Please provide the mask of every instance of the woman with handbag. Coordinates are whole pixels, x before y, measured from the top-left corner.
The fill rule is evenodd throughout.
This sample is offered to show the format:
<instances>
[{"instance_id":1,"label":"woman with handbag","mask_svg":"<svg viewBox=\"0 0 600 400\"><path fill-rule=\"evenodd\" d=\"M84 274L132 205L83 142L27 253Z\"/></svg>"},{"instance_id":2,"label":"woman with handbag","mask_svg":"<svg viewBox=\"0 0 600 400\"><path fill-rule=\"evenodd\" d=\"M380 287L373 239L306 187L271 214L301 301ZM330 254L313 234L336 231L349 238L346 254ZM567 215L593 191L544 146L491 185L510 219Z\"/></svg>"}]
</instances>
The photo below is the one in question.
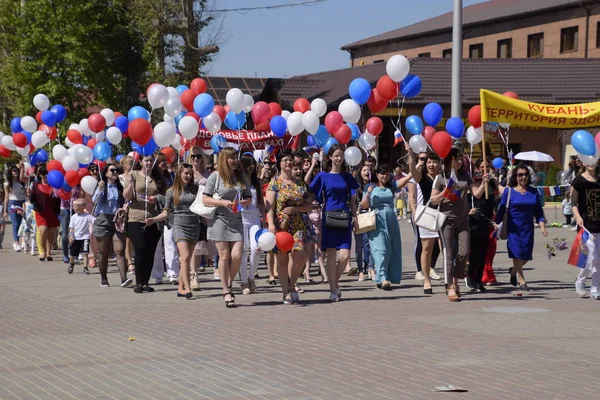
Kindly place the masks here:
<instances>
[{"instance_id":1,"label":"woman with handbag","mask_svg":"<svg viewBox=\"0 0 600 400\"><path fill-rule=\"evenodd\" d=\"M110 162L105 165L101 174L102 178L99 182L92 197L95 207L96 217L93 226L93 232L98 244L99 250L99 270L101 277L101 287L109 287L107 272L108 270L108 259L111 252L111 244L116 257L117 267L119 271L121 280L121 287L127 287L132 284L132 279L127 278L127 270L124 252L125 252L125 234L116 230L115 223L115 216L117 212L124 204L123 191L123 187L120 182L118 175L117 165Z\"/></svg>"},{"instance_id":2,"label":"woman with handbag","mask_svg":"<svg viewBox=\"0 0 600 400\"><path fill-rule=\"evenodd\" d=\"M467 193L469 190L475 198L480 198L484 193L486 184L489 180L489 174L482 177L484 184L475 187L472 178L462 168L464 160L462 150L453 147L449 154L444 160L444 170L437 176L433 186L430 203L439 205L439 210L447 217L440 232L444 249L445 267L445 278L447 285L447 292L449 301L455 302L460 300L460 294L458 282L464 278L466 263L468 259L470 246L469 220L468 215L470 210Z\"/></svg>"},{"instance_id":3,"label":"woman with handbag","mask_svg":"<svg viewBox=\"0 0 600 400\"><path fill-rule=\"evenodd\" d=\"M350 260L350 253L352 241L352 219L356 220L357 211L356 196L358 184L351 174L345 171L344 156L344 151L340 145L335 144L330 147L328 155L329 172L322 172L316 176L310 186L310 191L314 193L319 203L323 203L323 218L321 246L322 251L326 251L326 267L330 288L330 302L336 302L341 299L341 291L338 283ZM339 253L339 260L336 259Z\"/></svg>"},{"instance_id":4,"label":"woman with handbag","mask_svg":"<svg viewBox=\"0 0 600 400\"><path fill-rule=\"evenodd\" d=\"M30 200L33 205L35 212L35 218L37 234L39 238L38 242L39 258L40 261L52 261L51 252L53 246L56 231L59 226L59 221L58 216L60 212L60 198L56 196L54 190L48 183L47 177L48 173L45 165L41 165L38 169L38 181L34 183L31 191Z\"/></svg>"},{"instance_id":5,"label":"woman with handbag","mask_svg":"<svg viewBox=\"0 0 600 400\"><path fill-rule=\"evenodd\" d=\"M21 252L21 247L19 244L19 238L18 231L22 221L24 213L16 211L20 208L23 209L27 197L25 184L27 180L23 163L19 163L19 165L8 168L6 174L6 180L3 185L5 194L4 199L4 203L3 216L5 220L10 218L13 235L13 250L17 252Z\"/></svg>"},{"instance_id":6,"label":"woman with handbag","mask_svg":"<svg viewBox=\"0 0 600 400\"><path fill-rule=\"evenodd\" d=\"M235 297L232 292L232 283L239 270L244 247L243 240L243 225L240 207L246 207L250 204L252 196L247 180L239 165L239 154L233 147L225 147L218 154L217 171L208 178L203 193L203 204L207 207L216 207L213 219L208 221L207 239L214 241L219 257L219 270L225 304L227 308L235 307Z\"/></svg>"},{"instance_id":7,"label":"woman with handbag","mask_svg":"<svg viewBox=\"0 0 600 400\"><path fill-rule=\"evenodd\" d=\"M394 192L400 182L405 186L409 179L403 178L399 181L390 181L390 171L386 164L377 166L372 182L376 185L368 184L364 189L366 193L360 205L361 209L370 209L374 211L376 216L375 230L368 232L369 245L376 270L374 280L378 288L385 290L392 290L391 284L400 284L402 272L402 257L400 229L394 207L395 198Z\"/></svg>"},{"instance_id":8,"label":"woman with handbag","mask_svg":"<svg viewBox=\"0 0 600 400\"><path fill-rule=\"evenodd\" d=\"M508 254L513 261L513 267L509 268L510 281L513 286L519 286L522 291L529 291L523 273L523 266L532 259L532 255L534 244L534 218L539 224L543 235L547 236L548 232L546 227L544 214L538 191L530 186L531 180L531 173L525 164L519 164L509 173L508 186L502 196L496 217L496 223L503 222L501 236L506 234Z\"/></svg>"},{"instance_id":9,"label":"woman with handbag","mask_svg":"<svg viewBox=\"0 0 600 400\"><path fill-rule=\"evenodd\" d=\"M373 258L370 251L370 247L368 233L358 233L354 232L355 246L355 257L358 270L358 281L365 281L365 272L369 279L375 279L376 275L375 271ZM357 202L359 205L358 215L368 212L368 210L360 206L364 197L366 194L365 189L370 185L372 178L372 168L364 164L360 169L356 179L359 185L356 196L357 196Z\"/></svg>"}]
</instances>

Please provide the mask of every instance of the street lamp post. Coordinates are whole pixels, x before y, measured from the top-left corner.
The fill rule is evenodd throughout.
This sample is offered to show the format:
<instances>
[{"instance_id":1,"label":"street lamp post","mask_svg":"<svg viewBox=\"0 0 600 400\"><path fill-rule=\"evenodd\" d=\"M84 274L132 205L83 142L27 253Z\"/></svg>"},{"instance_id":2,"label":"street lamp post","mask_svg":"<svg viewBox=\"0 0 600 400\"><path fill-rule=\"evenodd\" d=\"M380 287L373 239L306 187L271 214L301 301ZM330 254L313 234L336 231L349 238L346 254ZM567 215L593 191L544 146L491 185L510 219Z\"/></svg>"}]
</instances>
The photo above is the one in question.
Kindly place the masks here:
<instances>
[{"instance_id":1,"label":"street lamp post","mask_svg":"<svg viewBox=\"0 0 600 400\"><path fill-rule=\"evenodd\" d=\"M454 0L453 23L452 65L452 87L451 110L451 116L462 118L461 89L461 64L463 56L462 31L462 0Z\"/></svg>"}]
</instances>

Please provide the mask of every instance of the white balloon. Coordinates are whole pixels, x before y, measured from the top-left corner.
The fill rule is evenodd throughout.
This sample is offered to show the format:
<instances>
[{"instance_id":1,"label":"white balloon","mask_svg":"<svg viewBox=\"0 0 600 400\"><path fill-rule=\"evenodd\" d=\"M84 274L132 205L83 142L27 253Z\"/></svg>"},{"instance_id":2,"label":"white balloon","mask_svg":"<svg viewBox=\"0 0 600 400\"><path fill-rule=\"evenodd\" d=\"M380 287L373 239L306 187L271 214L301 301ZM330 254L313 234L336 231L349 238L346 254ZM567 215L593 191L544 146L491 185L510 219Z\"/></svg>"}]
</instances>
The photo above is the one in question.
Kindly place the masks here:
<instances>
[{"instance_id":1,"label":"white balloon","mask_svg":"<svg viewBox=\"0 0 600 400\"><path fill-rule=\"evenodd\" d=\"M48 137L45 132L41 131L37 131L32 134L31 140L31 144L36 148L38 148L42 147L48 143L49 141Z\"/></svg>"},{"instance_id":2,"label":"white balloon","mask_svg":"<svg viewBox=\"0 0 600 400\"><path fill-rule=\"evenodd\" d=\"M344 157L346 164L347 164L352 167L356 166L361 162L362 158L362 152L356 147L352 146L347 148L344 152Z\"/></svg>"},{"instance_id":3,"label":"white balloon","mask_svg":"<svg viewBox=\"0 0 600 400\"><path fill-rule=\"evenodd\" d=\"M424 137L420 135L413 135L410 139L409 141L409 145L414 153L417 154L424 152L427 150L427 143Z\"/></svg>"},{"instance_id":4,"label":"white balloon","mask_svg":"<svg viewBox=\"0 0 600 400\"><path fill-rule=\"evenodd\" d=\"M240 89L236 88L231 88L228 92L226 96L226 102L229 106L231 111L237 114L245 109L245 98L244 94Z\"/></svg>"},{"instance_id":5,"label":"white balloon","mask_svg":"<svg viewBox=\"0 0 600 400\"><path fill-rule=\"evenodd\" d=\"M253 107L255 103L253 98L252 96L248 94L244 94L244 111L247 113L251 112Z\"/></svg>"},{"instance_id":6,"label":"white balloon","mask_svg":"<svg viewBox=\"0 0 600 400\"><path fill-rule=\"evenodd\" d=\"M367 132L366 132L362 134L361 135L358 140L359 144L364 150L368 151L374 148L376 143L375 142L375 136Z\"/></svg>"},{"instance_id":7,"label":"white balloon","mask_svg":"<svg viewBox=\"0 0 600 400\"><path fill-rule=\"evenodd\" d=\"M34 96L33 100L33 104L37 110L41 111L47 111L50 105L50 102L48 98L45 94L38 94Z\"/></svg>"},{"instance_id":8,"label":"white balloon","mask_svg":"<svg viewBox=\"0 0 600 400\"><path fill-rule=\"evenodd\" d=\"M153 136L154 140L159 147L162 148L170 146L174 139L176 134L174 125L166 122L161 122L155 126L153 132Z\"/></svg>"},{"instance_id":9,"label":"white balloon","mask_svg":"<svg viewBox=\"0 0 600 400\"><path fill-rule=\"evenodd\" d=\"M160 84L155 84L149 89L148 94L148 101L152 108L153 109L159 108L164 106L164 105L170 97L169 92L165 86Z\"/></svg>"},{"instance_id":10,"label":"white balloon","mask_svg":"<svg viewBox=\"0 0 600 400\"><path fill-rule=\"evenodd\" d=\"M183 108L182 104L179 98L177 97L170 97L164 105L164 110L166 114L174 118L175 117L180 114Z\"/></svg>"},{"instance_id":11,"label":"white balloon","mask_svg":"<svg viewBox=\"0 0 600 400\"><path fill-rule=\"evenodd\" d=\"M306 131L311 134L315 134L317 131L319 127L319 117L314 111L310 110L309 110L302 115L302 123Z\"/></svg>"},{"instance_id":12,"label":"white balloon","mask_svg":"<svg viewBox=\"0 0 600 400\"><path fill-rule=\"evenodd\" d=\"M258 245L261 250L265 251L269 251L273 249L275 247L276 243L276 238L275 236L272 232L268 231L270 232L265 232L260 235L258 239Z\"/></svg>"},{"instance_id":13,"label":"white balloon","mask_svg":"<svg viewBox=\"0 0 600 400\"><path fill-rule=\"evenodd\" d=\"M65 138L65 140L64 140L66 145L68 146L66 147L72 148L75 144L72 142L67 138Z\"/></svg>"},{"instance_id":14,"label":"white balloon","mask_svg":"<svg viewBox=\"0 0 600 400\"><path fill-rule=\"evenodd\" d=\"M171 145L174 149L178 151L182 148L181 141L181 136L177 134L174 140Z\"/></svg>"},{"instance_id":15,"label":"white balloon","mask_svg":"<svg viewBox=\"0 0 600 400\"><path fill-rule=\"evenodd\" d=\"M80 184L82 189L87 193L91 195L93 195L94 192L96 188L98 181L93 177L88 175L83 177Z\"/></svg>"},{"instance_id":16,"label":"white balloon","mask_svg":"<svg viewBox=\"0 0 600 400\"><path fill-rule=\"evenodd\" d=\"M63 169L66 171L73 170L77 170L79 166L79 164L77 160L74 155L69 154L63 158L62 163Z\"/></svg>"},{"instance_id":17,"label":"white balloon","mask_svg":"<svg viewBox=\"0 0 600 400\"><path fill-rule=\"evenodd\" d=\"M591 156L582 154L578 152L578 154L577 152L578 157L584 165L593 166L597 164L599 159L598 154L598 150L596 154L596 155Z\"/></svg>"},{"instance_id":18,"label":"white balloon","mask_svg":"<svg viewBox=\"0 0 600 400\"><path fill-rule=\"evenodd\" d=\"M29 144L24 147L16 147L16 149L17 153L24 157L28 156L30 154L31 146Z\"/></svg>"},{"instance_id":19,"label":"white balloon","mask_svg":"<svg viewBox=\"0 0 600 400\"><path fill-rule=\"evenodd\" d=\"M360 120L361 112L360 105L351 99L346 99L341 102L338 108L338 110L342 116L345 122L350 123L356 124Z\"/></svg>"},{"instance_id":20,"label":"white balloon","mask_svg":"<svg viewBox=\"0 0 600 400\"><path fill-rule=\"evenodd\" d=\"M106 135L106 137L109 142L115 145L118 145L122 140L123 135L119 128L115 127L111 127L107 130Z\"/></svg>"},{"instance_id":21,"label":"white balloon","mask_svg":"<svg viewBox=\"0 0 600 400\"><path fill-rule=\"evenodd\" d=\"M79 122L80 132L84 135L90 137L95 133L89 128L88 123L88 119L83 119Z\"/></svg>"},{"instance_id":22,"label":"white balloon","mask_svg":"<svg viewBox=\"0 0 600 400\"><path fill-rule=\"evenodd\" d=\"M310 109L316 113L318 117L322 117L326 113L327 109L327 105L325 101L324 100L320 98L316 98L311 102L311 106Z\"/></svg>"},{"instance_id":23,"label":"white balloon","mask_svg":"<svg viewBox=\"0 0 600 400\"><path fill-rule=\"evenodd\" d=\"M287 110L283 110L281 116L287 121L291 114L291 112Z\"/></svg>"},{"instance_id":24,"label":"white balloon","mask_svg":"<svg viewBox=\"0 0 600 400\"><path fill-rule=\"evenodd\" d=\"M8 135L4 135L1 140L1 144L9 150L13 151L16 150L16 146L14 143L12 136Z\"/></svg>"},{"instance_id":25,"label":"white balloon","mask_svg":"<svg viewBox=\"0 0 600 400\"><path fill-rule=\"evenodd\" d=\"M217 113L213 112L210 113L212 114L210 114L203 119L204 124L207 129L212 133L216 133L220 130L222 122L220 117Z\"/></svg>"},{"instance_id":26,"label":"white balloon","mask_svg":"<svg viewBox=\"0 0 600 400\"><path fill-rule=\"evenodd\" d=\"M470 126L467 130L466 134L466 138L467 140L472 146L477 144L481 142L482 140L482 134L481 130L472 126Z\"/></svg>"},{"instance_id":27,"label":"white balloon","mask_svg":"<svg viewBox=\"0 0 600 400\"><path fill-rule=\"evenodd\" d=\"M102 131L95 134L95 138L97 142L101 142L105 141L106 137L105 133L106 132Z\"/></svg>"},{"instance_id":28,"label":"white balloon","mask_svg":"<svg viewBox=\"0 0 600 400\"><path fill-rule=\"evenodd\" d=\"M78 163L85 164L89 164L93 159L93 153L92 149L82 144L78 144L73 147L73 155L77 161Z\"/></svg>"},{"instance_id":29,"label":"white balloon","mask_svg":"<svg viewBox=\"0 0 600 400\"><path fill-rule=\"evenodd\" d=\"M287 122L288 130L292 136L295 136L299 134L304 130L303 121L303 114L300 112L294 112L288 117Z\"/></svg>"},{"instance_id":30,"label":"white balloon","mask_svg":"<svg viewBox=\"0 0 600 400\"><path fill-rule=\"evenodd\" d=\"M163 121L165 122L174 123L174 118L169 115L165 113L163 116Z\"/></svg>"},{"instance_id":31,"label":"white balloon","mask_svg":"<svg viewBox=\"0 0 600 400\"><path fill-rule=\"evenodd\" d=\"M402 81L408 75L410 68L410 64L408 60L405 56L401 55L394 55L387 61L386 68L386 73L393 81L398 82Z\"/></svg>"},{"instance_id":32,"label":"white balloon","mask_svg":"<svg viewBox=\"0 0 600 400\"><path fill-rule=\"evenodd\" d=\"M73 123L74 124L70 124L69 129L70 130L75 130L81 133L82 131L82 130L79 124Z\"/></svg>"},{"instance_id":33,"label":"white balloon","mask_svg":"<svg viewBox=\"0 0 600 400\"><path fill-rule=\"evenodd\" d=\"M110 126L114 123L115 119L115 117L114 112L110 109L106 108L102 110L101 110L100 114L104 117L106 122L106 126Z\"/></svg>"},{"instance_id":34,"label":"white balloon","mask_svg":"<svg viewBox=\"0 0 600 400\"><path fill-rule=\"evenodd\" d=\"M57 160L62 162L63 158L69 155L69 153L67 149L62 145L58 144L54 146L52 150L53 158Z\"/></svg>"},{"instance_id":35,"label":"white balloon","mask_svg":"<svg viewBox=\"0 0 600 400\"><path fill-rule=\"evenodd\" d=\"M178 126L180 134L185 138L189 140L194 139L198 134L199 124L197 120L191 116L186 116L181 119Z\"/></svg>"},{"instance_id":36,"label":"white balloon","mask_svg":"<svg viewBox=\"0 0 600 400\"><path fill-rule=\"evenodd\" d=\"M500 126L505 129L509 128L511 124L509 123L499 123Z\"/></svg>"},{"instance_id":37,"label":"white balloon","mask_svg":"<svg viewBox=\"0 0 600 400\"><path fill-rule=\"evenodd\" d=\"M180 98L180 95L176 88L174 87L169 86L167 89L170 98L177 97L175 98Z\"/></svg>"},{"instance_id":38,"label":"white balloon","mask_svg":"<svg viewBox=\"0 0 600 400\"><path fill-rule=\"evenodd\" d=\"M0 131L0 144L1 142L2 137L6 136L5 135L4 133Z\"/></svg>"},{"instance_id":39,"label":"white balloon","mask_svg":"<svg viewBox=\"0 0 600 400\"><path fill-rule=\"evenodd\" d=\"M34 132L36 131L38 126L36 121L33 117L29 116L26 116L21 119L21 126L24 131L30 132Z\"/></svg>"}]
</instances>

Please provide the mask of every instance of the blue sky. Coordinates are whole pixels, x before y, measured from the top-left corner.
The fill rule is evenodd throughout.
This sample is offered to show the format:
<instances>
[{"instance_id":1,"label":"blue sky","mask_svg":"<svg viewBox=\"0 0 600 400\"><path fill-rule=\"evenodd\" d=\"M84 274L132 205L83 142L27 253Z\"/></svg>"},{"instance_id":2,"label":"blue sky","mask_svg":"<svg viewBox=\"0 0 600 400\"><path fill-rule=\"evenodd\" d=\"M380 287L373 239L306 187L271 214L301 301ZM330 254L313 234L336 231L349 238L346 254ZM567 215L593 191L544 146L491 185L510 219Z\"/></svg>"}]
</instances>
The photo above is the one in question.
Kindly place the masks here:
<instances>
[{"instance_id":1,"label":"blue sky","mask_svg":"<svg viewBox=\"0 0 600 400\"><path fill-rule=\"evenodd\" d=\"M243 14L235 12L226 13L223 32L227 40L221 44L219 57L206 68L207 75L219 76L270 77L282 77L349 67L349 53L339 50L341 46L362 39L417 22L451 11L453 6L453 0L328 0L315 6L295 7L264 11L253 11ZM300 2L300 0L219 0L220 8L228 9L242 7L251 7ZM479 3L484 0L463 0L463 6Z\"/></svg>"}]
</instances>

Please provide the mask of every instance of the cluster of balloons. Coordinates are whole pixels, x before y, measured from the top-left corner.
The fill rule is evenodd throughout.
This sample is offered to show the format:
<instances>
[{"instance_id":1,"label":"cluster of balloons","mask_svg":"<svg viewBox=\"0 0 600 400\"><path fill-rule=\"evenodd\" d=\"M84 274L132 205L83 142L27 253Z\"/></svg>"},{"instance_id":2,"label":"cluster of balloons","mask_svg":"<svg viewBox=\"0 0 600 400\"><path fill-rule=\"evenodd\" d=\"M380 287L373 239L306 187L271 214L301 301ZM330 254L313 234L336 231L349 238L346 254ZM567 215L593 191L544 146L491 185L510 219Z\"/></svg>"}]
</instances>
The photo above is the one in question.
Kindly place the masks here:
<instances>
[{"instance_id":1,"label":"cluster of balloons","mask_svg":"<svg viewBox=\"0 0 600 400\"><path fill-rule=\"evenodd\" d=\"M574 132L571 138L571 144L577 152L577 155L584 165L596 165L600 157L600 132L594 136L589 132L585 130L579 130Z\"/></svg>"},{"instance_id":2,"label":"cluster of balloons","mask_svg":"<svg viewBox=\"0 0 600 400\"><path fill-rule=\"evenodd\" d=\"M460 139L464 133L464 124L461 118L453 117L447 120L445 127L446 131L436 131L435 127L440 123L443 117L443 108L437 103L433 102L426 105L422 112L423 120L417 115L412 115L406 118L405 125L407 131L414 135L409 139L409 145L415 153L425 152L429 145L441 158L445 158L450 152L454 140Z\"/></svg>"},{"instance_id":3,"label":"cluster of balloons","mask_svg":"<svg viewBox=\"0 0 600 400\"><path fill-rule=\"evenodd\" d=\"M286 252L293 250L294 241L293 236L287 232L278 232L274 234L265 228L260 229L256 226L250 233L257 243L259 248L263 251L271 251L276 247L277 249Z\"/></svg>"}]
</instances>

